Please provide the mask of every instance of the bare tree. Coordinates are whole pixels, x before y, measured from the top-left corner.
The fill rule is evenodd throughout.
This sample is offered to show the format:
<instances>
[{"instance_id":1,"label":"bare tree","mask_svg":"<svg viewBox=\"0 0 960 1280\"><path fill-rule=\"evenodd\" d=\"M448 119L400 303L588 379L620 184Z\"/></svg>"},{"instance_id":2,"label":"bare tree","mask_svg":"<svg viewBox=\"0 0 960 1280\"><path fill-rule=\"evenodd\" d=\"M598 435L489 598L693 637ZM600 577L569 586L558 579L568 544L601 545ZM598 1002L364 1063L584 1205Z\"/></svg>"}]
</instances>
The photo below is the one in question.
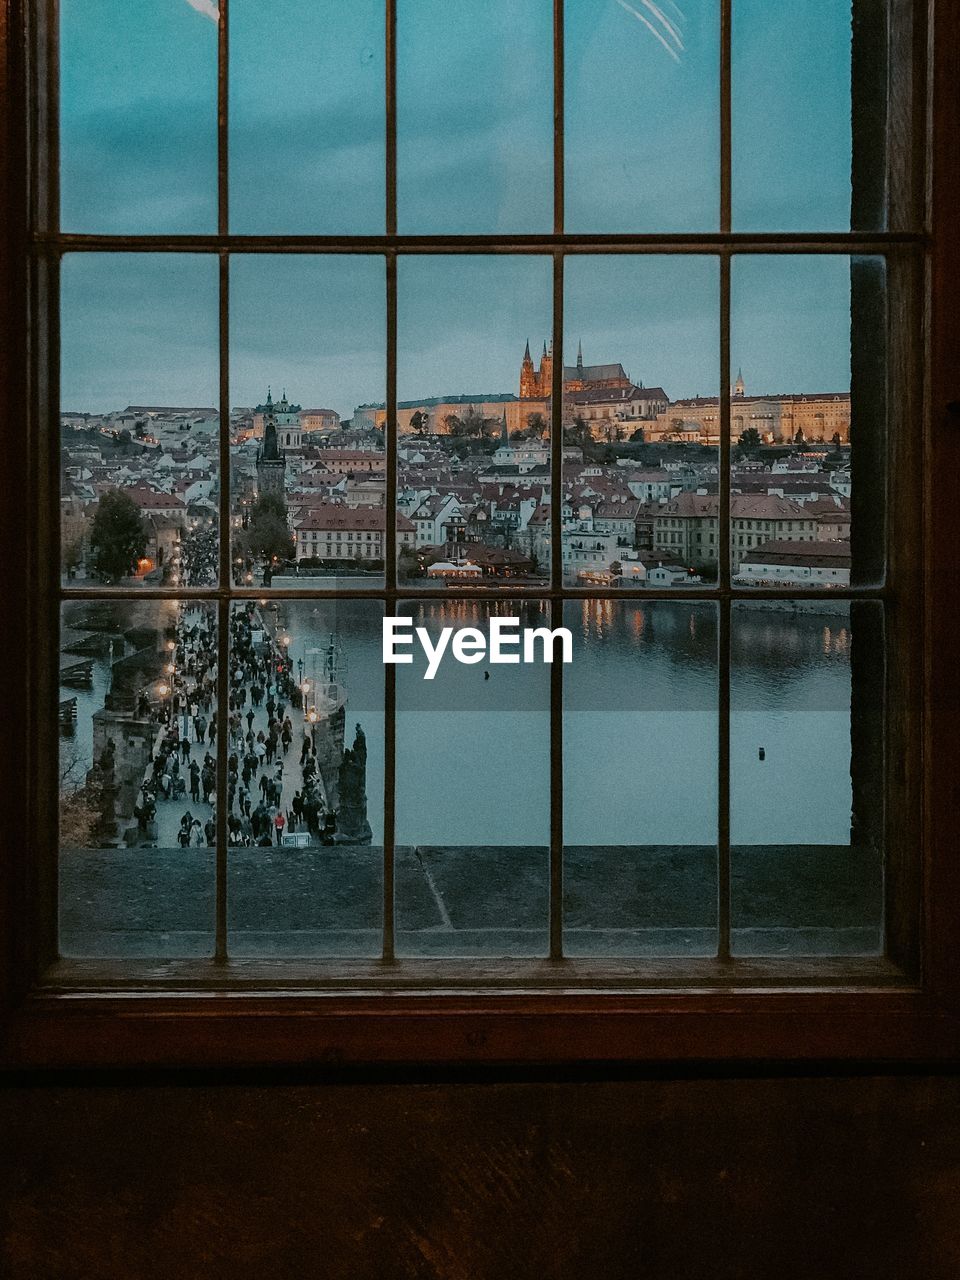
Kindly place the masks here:
<instances>
[{"instance_id":1,"label":"bare tree","mask_svg":"<svg viewBox=\"0 0 960 1280\"><path fill-rule=\"evenodd\" d=\"M101 803L100 788L95 782L88 780L88 770L77 743L63 744L59 759L59 786L60 804L59 809L60 841L61 847L73 849L88 847L94 830L101 816Z\"/></svg>"}]
</instances>

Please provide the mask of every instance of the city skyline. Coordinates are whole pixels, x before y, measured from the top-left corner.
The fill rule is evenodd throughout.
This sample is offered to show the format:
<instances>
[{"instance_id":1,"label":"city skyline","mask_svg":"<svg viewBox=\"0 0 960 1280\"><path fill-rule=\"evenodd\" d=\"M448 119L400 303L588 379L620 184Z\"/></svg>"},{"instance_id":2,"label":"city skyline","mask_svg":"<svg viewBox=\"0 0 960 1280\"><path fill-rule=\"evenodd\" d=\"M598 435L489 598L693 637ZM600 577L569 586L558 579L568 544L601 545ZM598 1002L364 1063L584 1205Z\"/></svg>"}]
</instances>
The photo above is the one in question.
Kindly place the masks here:
<instances>
[{"instance_id":1,"label":"city skyline","mask_svg":"<svg viewBox=\"0 0 960 1280\"><path fill-rule=\"evenodd\" d=\"M64 259L61 402L65 411L107 413L133 403L218 405L217 261L209 255L83 254ZM260 404L268 385L306 407L331 407L347 418L358 405L385 399L384 266L377 256L243 255L231 261L231 405ZM550 263L538 257L416 257L403 259L399 279L398 400L458 394L517 393L520 354L528 336L535 351L550 335ZM587 362L621 361L633 380L664 387L671 399L717 394L719 367L717 264L712 257L572 257L567 264L567 364L582 341ZM849 259L824 255L736 258L731 276L731 372L742 367L749 394L849 389Z\"/></svg>"}]
</instances>

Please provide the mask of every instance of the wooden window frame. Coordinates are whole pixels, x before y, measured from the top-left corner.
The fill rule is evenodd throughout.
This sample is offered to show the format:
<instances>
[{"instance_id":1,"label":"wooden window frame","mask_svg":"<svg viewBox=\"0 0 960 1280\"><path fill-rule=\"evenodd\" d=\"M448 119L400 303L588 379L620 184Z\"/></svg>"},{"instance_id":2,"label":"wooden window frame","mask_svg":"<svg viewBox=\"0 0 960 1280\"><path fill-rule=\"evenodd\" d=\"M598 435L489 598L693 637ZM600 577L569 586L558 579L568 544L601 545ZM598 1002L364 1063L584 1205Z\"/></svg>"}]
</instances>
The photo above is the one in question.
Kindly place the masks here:
<instances>
[{"instance_id":1,"label":"wooden window frame","mask_svg":"<svg viewBox=\"0 0 960 1280\"><path fill-rule=\"evenodd\" d=\"M57 207L56 181L30 171L31 138L55 128L37 79L56 73L56 40L33 38L55 9L55 0L4 0L0 16L0 100L3 104L2 423L7 485L0 511L0 546L25 550L5 556L3 601L8 639L25 636L3 666L2 794L4 823L0 900L3 972L1 1060L12 1067L211 1065L777 1061L939 1062L955 1060L960 1050L960 862L956 832L960 715L952 650L960 607L960 506L952 491L960 464L960 325L955 300L960 292L960 164L953 141L960 133L960 16L950 0L932 0L928 8L891 0L888 41L904 43L885 105L887 157L873 157L894 207L922 201L921 230L826 237L730 234L730 0L722 0L721 229L717 235L685 237L566 236L563 231L562 2L555 2L555 201L552 237L397 237L396 229L395 2L387 0L387 215L385 236L365 238L388 262L388 329L396 330L396 259L402 252L554 252L554 350L562 350L563 260L571 252L715 252L727 277L721 363L729 369L729 266L735 252L899 252L918 266L901 272L892 304L917 317L923 351L913 340L889 353L900 386L913 387L912 363L922 364L922 395L906 407L922 422L922 476L893 490L892 521L914 526L922 503L922 538L905 550L913 560L897 569L922 583L922 610L893 624L905 656L895 673L894 742L917 747L887 762L898 788L921 803L916 859L891 868L888 929L894 964L828 960L818 964L719 958L719 964L645 963L642 970L608 966L592 989L589 970L561 958L556 912L551 915L551 954L522 987L510 967L476 963L438 992L433 969L404 962L402 979L387 940L380 965L343 969L341 985L317 989L316 966L258 963L232 973L223 960L142 967L73 963L65 976L51 961L50 910L57 890L33 823L38 765L51 742L38 726L47 711L37 673L53 670L53 635L44 625L60 595L46 589L55 534L40 513L57 509L59 476L48 435L37 426L57 420L46 378L50 341L57 342L56 281L42 247L45 212ZM101 237L104 248L198 248L219 254L223 277L230 253L273 249L266 238L228 236L226 216L226 31L221 21L220 132L220 221L217 237ZM554 578L549 594L557 607L578 593L559 589L560 502L552 503ZM729 462L729 378L721 380L721 471ZM349 252L330 238L290 237L290 251ZM721 497L720 564L729 566L729 487ZM562 361L554 362L553 440L560 439ZM388 432L387 510L396 497L396 439ZM396 341L388 345L388 409L396 404ZM562 887L562 863L551 842L551 891L555 902ZM59 237L59 248L97 248L98 237ZM390 584L396 531L388 520L386 565ZM729 830L721 831L720 873L729 861ZM560 449L553 450L552 481L560 493ZM559 744L551 734L551 773L560 768ZM223 634L229 600L218 601Z\"/></svg>"}]
</instances>

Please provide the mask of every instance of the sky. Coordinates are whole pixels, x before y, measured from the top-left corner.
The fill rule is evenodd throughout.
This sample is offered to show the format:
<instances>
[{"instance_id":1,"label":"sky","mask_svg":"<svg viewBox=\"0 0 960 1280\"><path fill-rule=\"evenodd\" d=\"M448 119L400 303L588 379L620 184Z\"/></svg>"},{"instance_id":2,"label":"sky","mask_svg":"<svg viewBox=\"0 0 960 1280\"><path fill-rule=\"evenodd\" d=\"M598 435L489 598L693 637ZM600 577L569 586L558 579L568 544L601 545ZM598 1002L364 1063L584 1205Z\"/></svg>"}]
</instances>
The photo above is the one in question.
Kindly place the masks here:
<instances>
[{"instance_id":1,"label":"sky","mask_svg":"<svg viewBox=\"0 0 960 1280\"><path fill-rule=\"evenodd\" d=\"M61 0L61 225L72 232L210 233L216 226L216 22L212 0ZM383 0L230 0L230 228L239 233L379 233L384 229ZM552 214L552 0L398 0L398 215L403 233L550 231ZM718 0L567 0L565 22L566 226L569 231L694 231L717 229ZM850 9L845 0L808 0L798 6L739 0L734 7L733 105L733 217L736 229L816 231L850 226ZM113 263L100 255L63 266L63 407L100 411L135 402L216 404L216 270L197 256L167 255L159 262L138 254ZM268 382L307 407L332 407L347 415L358 402L383 399L384 273L380 259L234 258L232 263L231 401L255 404ZM549 262L526 258L420 258L400 264L399 397L515 390L525 339L537 350L551 327ZM568 361L582 337L586 362L622 361L630 375L675 397L716 392L716 265L704 259L594 258L567 262ZM841 389L849 385L849 288L847 259L761 259L734 263L732 355L752 391Z\"/></svg>"}]
</instances>

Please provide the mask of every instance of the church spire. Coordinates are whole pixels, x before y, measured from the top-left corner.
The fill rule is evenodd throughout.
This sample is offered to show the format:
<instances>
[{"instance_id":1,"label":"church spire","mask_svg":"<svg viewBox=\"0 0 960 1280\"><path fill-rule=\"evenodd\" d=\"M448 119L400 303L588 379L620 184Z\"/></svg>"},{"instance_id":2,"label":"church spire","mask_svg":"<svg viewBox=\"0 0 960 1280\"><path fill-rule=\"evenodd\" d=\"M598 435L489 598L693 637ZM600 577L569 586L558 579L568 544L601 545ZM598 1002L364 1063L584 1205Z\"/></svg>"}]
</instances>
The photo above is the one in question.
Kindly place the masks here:
<instances>
[{"instance_id":1,"label":"church spire","mask_svg":"<svg viewBox=\"0 0 960 1280\"><path fill-rule=\"evenodd\" d=\"M529 342L529 338L527 338L524 354L524 361L532 361Z\"/></svg>"},{"instance_id":2,"label":"church spire","mask_svg":"<svg viewBox=\"0 0 960 1280\"><path fill-rule=\"evenodd\" d=\"M578 340L577 359L577 365L578 375L582 375L583 369L582 344L582 340Z\"/></svg>"}]
</instances>

